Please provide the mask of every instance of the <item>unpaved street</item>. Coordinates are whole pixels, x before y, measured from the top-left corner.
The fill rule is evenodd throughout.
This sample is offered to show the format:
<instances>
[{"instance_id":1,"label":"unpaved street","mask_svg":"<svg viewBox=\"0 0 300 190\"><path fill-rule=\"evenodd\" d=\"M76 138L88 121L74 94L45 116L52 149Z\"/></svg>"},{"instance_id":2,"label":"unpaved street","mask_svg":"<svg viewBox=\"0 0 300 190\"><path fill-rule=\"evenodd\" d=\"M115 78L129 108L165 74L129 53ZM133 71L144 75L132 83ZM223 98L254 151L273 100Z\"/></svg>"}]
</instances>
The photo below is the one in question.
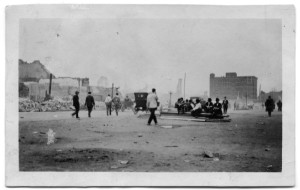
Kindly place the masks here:
<instances>
[{"instance_id":1,"label":"unpaved street","mask_svg":"<svg viewBox=\"0 0 300 190\"><path fill-rule=\"evenodd\" d=\"M20 159L20 171L96 171L167 172L211 172L215 171L230 172L281 172L282 130L282 121L281 114L275 111L272 118L266 117L266 112L249 110L245 111L230 111L231 122L220 123L162 120L158 118L159 126L146 126L147 116L139 117L128 110L119 114L107 117L104 111L92 111L92 118L88 118L86 110L80 112L80 120L71 117L69 112L25 112L19 113L20 123L19 131ZM47 146L47 132L51 128L56 134L56 143ZM208 157L205 153L211 153L213 157ZM161 126L172 126L172 128L165 128Z\"/></svg>"}]
</instances>

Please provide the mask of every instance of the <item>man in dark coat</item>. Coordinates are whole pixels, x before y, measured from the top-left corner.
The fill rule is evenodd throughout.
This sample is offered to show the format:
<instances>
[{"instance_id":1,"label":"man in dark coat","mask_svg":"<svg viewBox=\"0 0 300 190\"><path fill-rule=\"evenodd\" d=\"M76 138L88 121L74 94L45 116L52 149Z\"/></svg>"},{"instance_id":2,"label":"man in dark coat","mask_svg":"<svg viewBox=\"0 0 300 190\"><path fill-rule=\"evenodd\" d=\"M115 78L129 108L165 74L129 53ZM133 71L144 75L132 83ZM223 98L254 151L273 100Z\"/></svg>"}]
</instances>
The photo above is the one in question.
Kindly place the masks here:
<instances>
[{"instance_id":1,"label":"man in dark coat","mask_svg":"<svg viewBox=\"0 0 300 190\"><path fill-rule=\"evenodd\" d=\"M210 98L208 98L208 100L205 105L205 112L210 113L214 112L213 111L213 106L212 99Z\"/></svg>"},{"instance_id":2,"label":"man in dark coat","mask_svg":"<svg viewBox=\"0 0 300 190\"><path fill-rule=\"evenodd\" d=\"M75 114L76 116L76 118L79 119L79 116L78 115L80 106L79 99L79 95L78 97L79 93L80 92L76 91L74 96L73 97L73 106L75 107L75 111L76 112L72 113L72 118Z\"/></svg>"},{"instance_id":3,"label":"man in dark coat","mask_svg":"<svg viewBox=\"0 0 300 190\"><path fill-rule=\"evenodd\" d=\"M219 103L219 98L216 98L216 102L213 107L213 116L222 116L222 105L223 104Z\"/></svg>"},{"instance_id":4,"label":"man in dark coat","mask_svg":"<svg viewBox=\"0 0 300 190\"><path fill-rule=\"evenodd\" d=\"M116 113L117 117L118 116L118 112L121 107L121 101L118 93L117 92L115 97L113 97L112 102L114 106Z\"/></svg>"},{"instance_id":5,"label":"man in dark coat","mask_svg":"<svg viewBox=\"0 0 300 190\"><path fill-rule=\"evenodd\" d=\"M265 103L266 110L268 113L269 117L271 117L271 114L275 108L275 104L273 98L272 100L271 96L269 96Z\"/></svg>"},{"instance_id":6,"label":"man in dark coat","mask_svg":"<svg viewBox=\"0 0 300 190\"><path fill-rule=\"evenodd\" d=\"M223 106L223 110L224 114L227 114L228 105L229 103L227 99L226 100L226 96L225 96L222 104Z\"/></svg>"},{"instance_id":7,"label":"man in dark coat","mask_svg":"<svg viewBox=\"0 0 300 190\"><path fill-rule=\"evenodd\" d=\"M282 101L280 99L277 103L278 111L281 112L282 110Z\"/></svg>"},{"instance_id":8,"label":"man in dark coat","mask_svg":"<svg viewBox=\"0 0 300 190\"><path fill-rule=\"evenodd\" d=\"M85 106L87 106L88 112L88 117L91 117L91 113L94 106L95 106L95 102L93 96L92 97L91 92L88 92L88 96L86 97Z\"/></svg>"}]
</instances>

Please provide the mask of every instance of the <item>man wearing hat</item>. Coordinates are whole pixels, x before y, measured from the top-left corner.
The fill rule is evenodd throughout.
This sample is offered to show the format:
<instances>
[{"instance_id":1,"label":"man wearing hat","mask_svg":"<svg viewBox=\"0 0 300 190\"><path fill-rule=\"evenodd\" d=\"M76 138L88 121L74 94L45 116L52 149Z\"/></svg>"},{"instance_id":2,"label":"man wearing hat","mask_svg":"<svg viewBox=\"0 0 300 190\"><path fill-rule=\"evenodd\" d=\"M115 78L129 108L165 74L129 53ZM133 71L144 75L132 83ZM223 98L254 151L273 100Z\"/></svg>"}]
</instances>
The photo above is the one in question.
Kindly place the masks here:
<instances>
[{"instance_id":1,"label":"man wearing hat","mask_svg":"<svg viewBox=\"0 0 300 190\"><path fill-rule=\"evenodd\" d=\"M79 116L78 115L80 106L79 99L79 95L78 97L79 93L80 92L76 91L74 96L73 97L73 106L75 107L75 111L76 112L72 113L72 118L75 114L76 116L76 118L79 119Z\"/></svg>"},{"instance_id":2,"label":"man wearing hat","mask_svg":"<svg viewBox=\"0 0 300 190\"><path fill-rule=\"evenodd\" d=\"M222 105L223 104L219 103L219 98L216 98L216 102L213 107L213 114L214 116L218 116L222 115Z\"/></svg>"},{"instance_id":3,"label":"man wearing hat","mask_svg":"<svg viewBox=\"0 0 300 190\"><path fill-rule=\"evenodd\" d=\"M91 113L94 106L95 106L95 102L93 96L92 97L91 92L88 92L88 96L86 97L85 106L87 106L88 112L88 117L91 117Z\"/></svg>"},{"instance_id":4,"label":"man wearing hat","mask_svg":"<svg viewBox=\"0 0 300 190\"><path fill-rule=\"evenodd\" d=\"M229 104L227 98L226 100L226 96L225 95L223 102L222 101L223 109L224 114L227 114L228 104Z\"/></svg>"}]
</instances>

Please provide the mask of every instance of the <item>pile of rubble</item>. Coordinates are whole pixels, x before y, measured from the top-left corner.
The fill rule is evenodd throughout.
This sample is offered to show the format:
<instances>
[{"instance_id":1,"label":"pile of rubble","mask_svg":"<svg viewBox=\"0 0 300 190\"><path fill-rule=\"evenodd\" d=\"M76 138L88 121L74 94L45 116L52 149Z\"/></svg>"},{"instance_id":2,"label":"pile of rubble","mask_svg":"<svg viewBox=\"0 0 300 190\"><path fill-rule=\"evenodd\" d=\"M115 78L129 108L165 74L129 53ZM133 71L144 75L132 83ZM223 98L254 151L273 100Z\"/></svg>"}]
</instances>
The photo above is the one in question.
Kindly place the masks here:
<instances>
[{"instance_id":1,"label":"pile of rubble","mask_svg":"<svg viewBox=\"0 0 300 190\"><path fill-rule=\"evenodd\" d=\"M72 110L72 101L66 101L58 98L54 98L54 99L41 102L35 102L29 99L20 98L19 101L19 112L45 112L50 111L48 112L55 111L65 111Z\"/></svg>"}]
</instances>

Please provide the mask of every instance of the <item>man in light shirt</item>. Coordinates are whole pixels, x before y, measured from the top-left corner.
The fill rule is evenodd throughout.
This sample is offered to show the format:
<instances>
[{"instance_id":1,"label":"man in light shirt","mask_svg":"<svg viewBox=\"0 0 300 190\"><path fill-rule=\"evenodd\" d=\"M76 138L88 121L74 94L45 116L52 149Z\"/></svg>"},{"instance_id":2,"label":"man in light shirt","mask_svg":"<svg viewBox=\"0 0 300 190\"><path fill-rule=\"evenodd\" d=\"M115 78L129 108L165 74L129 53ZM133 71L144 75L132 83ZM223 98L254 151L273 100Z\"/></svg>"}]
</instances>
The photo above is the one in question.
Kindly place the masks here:
<instances>
[{"instance_id":1,"label":"man in light shirt","mask_svg":"<svg viewBox=\"0 0 300 190\"><path fill-rule=\"evenodd\" d=\"M156 94L156 89L153 88L152 91L152 93L148 94L147 99L147 108L150 112L150 116L148 122L147 126L148 125L150 125L152 121L153 119L155 123L156 126L157 124L157 119L155 115L155 110L157 109L158 103L158 98Z\"/></svg>"},{"instance_id":2,"label":"man in light shirt","mask_svg":"<svg viewBox=\"0 0 300 190\"><path fill-rule=\"evenodd\" d=\"M110 95L109 93L105 100L107 114L108 115L106 116L111 115L111 108L112 100L110 96Z\"/></svg>"},{"instance_id":3,"label":"man in light shirt","mask_svg":"<svg viewBox=\"0 0 300 190\"><path fill-rule=\"evenodd\" d=\"M196 104L191 113L192 116L196 117L200 116L200 115L202 111L202 107L199 99L196 99Z\"/></svg>"}]
</instances>

